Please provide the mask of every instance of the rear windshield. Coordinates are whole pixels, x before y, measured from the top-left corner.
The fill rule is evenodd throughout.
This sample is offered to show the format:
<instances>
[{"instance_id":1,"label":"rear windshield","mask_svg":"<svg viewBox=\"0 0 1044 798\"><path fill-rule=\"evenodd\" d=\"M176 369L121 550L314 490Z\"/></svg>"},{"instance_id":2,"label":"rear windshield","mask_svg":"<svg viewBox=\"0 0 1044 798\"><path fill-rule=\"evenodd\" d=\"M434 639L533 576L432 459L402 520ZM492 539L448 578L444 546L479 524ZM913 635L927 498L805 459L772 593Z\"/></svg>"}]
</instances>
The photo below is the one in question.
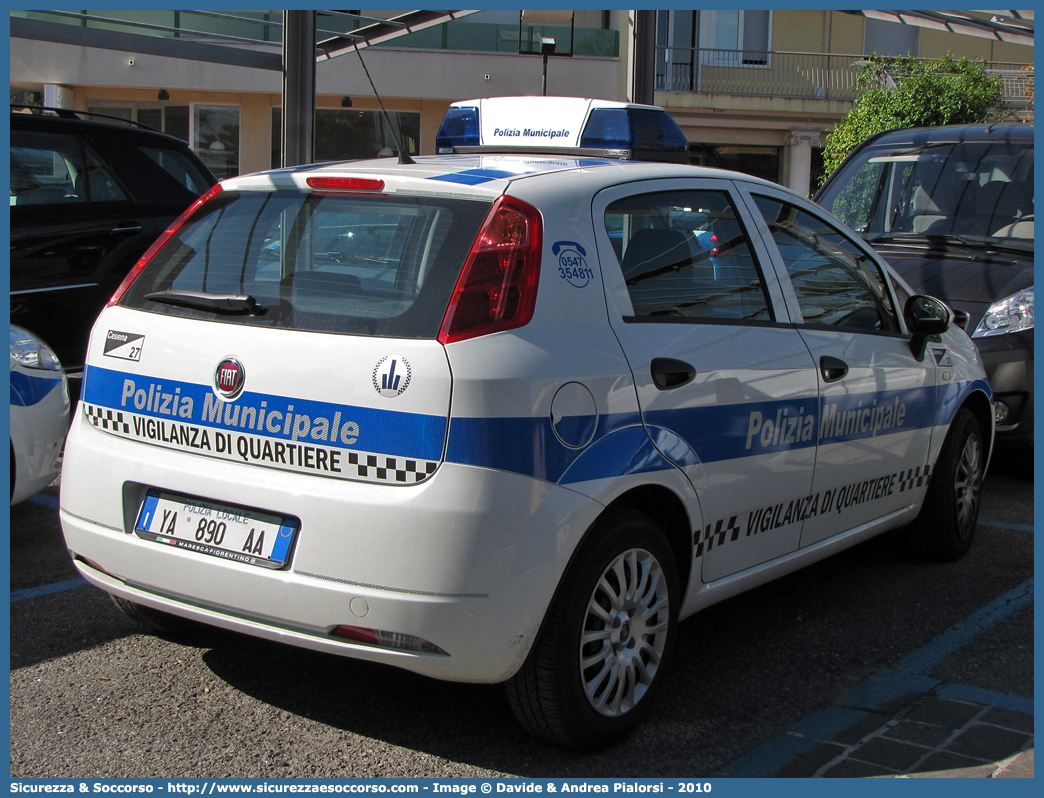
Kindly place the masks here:
<instances>
[{"instance_id":1,"label":"rear windshield","mask_svg":"<svg viewBox=\"0 0 1044 798\"><path fill-rule=\"evenodd\" d=\"M490 206L489 202L376 195L328 195L289 191L267 192L223 192L207 204L154 256L119 304L158 313L257 326L388 337L435 338L461 269ZM246 311L239 299L223 312L206 308L197 295L216 297L227 295L251 297L258 307ZM159 302L154 292L164 292Z\"/></svg>"},{"instance_id":2,"label":"rear windshield","mask_svg":"<svg viewBox=\"0 0 1044 798\"><path fill-rule=\"evenodd\" d=\"M998 241L1011 246L1033 248L1033 143L1023 140L934 142L926 145L890 145L882 143L864 148L835 175L818 202L868 240L934 236Z\"/></svg>"}]
</instances>

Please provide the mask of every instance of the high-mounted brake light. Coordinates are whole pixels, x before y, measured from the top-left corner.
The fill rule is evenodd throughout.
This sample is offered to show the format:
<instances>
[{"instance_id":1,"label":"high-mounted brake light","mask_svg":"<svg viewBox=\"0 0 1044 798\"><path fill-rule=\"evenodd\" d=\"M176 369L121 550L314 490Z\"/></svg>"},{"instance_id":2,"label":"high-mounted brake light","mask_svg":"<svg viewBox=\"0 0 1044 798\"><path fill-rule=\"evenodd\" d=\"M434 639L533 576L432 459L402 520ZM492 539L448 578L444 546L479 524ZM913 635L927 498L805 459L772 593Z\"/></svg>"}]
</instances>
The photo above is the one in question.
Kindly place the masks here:
<instances>
[{"instance_id":1,"label":"high-mounted brake light","mask_svg":"<svg viewBox=\"0 0 1044 798\"><path fill-rule=\"evenodd\" d=\"M384 181L380 179L353 177L335 177L313 176L306 179L307 186L317 190L344 190L367 191L380 191L384 189L385 185Z\"/></svg>"},{"instance_id":2,"label":"high-mounted brake light","mask_svg":"<svg viewBox=\"0 0 1044 798\"><path fill-rule=\"evenodd\" d=\"M126 276L107 303L107 308L116 305L141 271L161 248L167 243L199 208L219 194L222 190L222 185L218 182L192 203L156 240L139 259Z\"/></svg>"},{"instance_id":3,"label":"high-mounted brake light","mask_svg":"<svg viewBox=\"0 0 1044 798\"><path fill-rule=\"evenodd\" d=\"M535 305L540 268L542 225L539 212L531 206L512 197L502 196L494 205L474 243L458 281L444 318L438 340L445 344L523 326L531 320Z\"/></svg>"}]
</instances>

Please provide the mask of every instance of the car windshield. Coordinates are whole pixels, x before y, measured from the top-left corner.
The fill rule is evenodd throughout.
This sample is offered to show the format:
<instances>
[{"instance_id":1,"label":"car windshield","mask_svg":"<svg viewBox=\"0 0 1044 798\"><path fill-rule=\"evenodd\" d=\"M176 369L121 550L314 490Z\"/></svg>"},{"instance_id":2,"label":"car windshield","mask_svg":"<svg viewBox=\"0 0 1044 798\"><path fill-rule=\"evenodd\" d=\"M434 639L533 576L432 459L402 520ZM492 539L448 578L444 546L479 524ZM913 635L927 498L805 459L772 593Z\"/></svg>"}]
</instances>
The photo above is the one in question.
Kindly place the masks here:
<instances>
[{"instance_id":1,"label":"car windshield","mask_svg":"<svg viewBox=\"0 0 1044 798\"><path fill-rule=\"evenodd\" d=\"M970 244L992 244L1033 248L1033 141L1000 140L927 143L920 145L882 143L864 148L834 176L818 202L869 241L946 236Z\"/></svg>"}]
</instances>

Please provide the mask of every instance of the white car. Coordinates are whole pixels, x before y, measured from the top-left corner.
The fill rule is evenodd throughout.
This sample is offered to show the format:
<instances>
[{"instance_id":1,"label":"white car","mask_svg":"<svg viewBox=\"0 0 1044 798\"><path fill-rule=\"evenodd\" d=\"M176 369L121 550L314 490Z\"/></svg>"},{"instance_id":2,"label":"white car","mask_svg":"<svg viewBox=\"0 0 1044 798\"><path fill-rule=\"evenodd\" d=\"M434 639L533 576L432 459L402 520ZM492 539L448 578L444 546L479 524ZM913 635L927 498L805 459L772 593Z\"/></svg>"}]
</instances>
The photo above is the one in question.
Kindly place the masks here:
<instances>
[{"instance_id":1,"label":"white car","mask_svg":"<svg viewBox=\"0 0 1044 798\"><path fill-rule=\"evenodd\" d=\"M65 372L53 351L35 335L15 325L10 325L10 409L11 505L21 502L49 485L60 473L60 455L70 420L70 402Z\"/></svg>"},{"instance_id":2,"label":"white car","mask_svg":"<svg viewBox=\"0 0 1044 798\"><path fill-rule=\"evenodd\" d=\"M958 558L971 544L993 433L993 404L978 352L941 301L912 295L861 240L815 205L781 187L743 174L626 158L655 156L658 138L648 131L657 109L610 104L612 129L625 129L639 110L646 142L611 148L595 134L562 151L486 152L463 134L441 148L473 150L419 158L305 166L227 179L201 198L144 257L102 313L91 336L81 405L67 444L61 498L63 531L79 571L137 619L162 627L185 619L454 681L504 683L516 715L533 734L574 747L602 746L635 726L661 688L680 618L898 526L921 551L940 559ZM571 121L558 117L546 129L567 130L589 118L590 103ZM396 230L354 243L345 231ZM514 98L532 123L537 103Z\"/></svg>"}]
</instances>

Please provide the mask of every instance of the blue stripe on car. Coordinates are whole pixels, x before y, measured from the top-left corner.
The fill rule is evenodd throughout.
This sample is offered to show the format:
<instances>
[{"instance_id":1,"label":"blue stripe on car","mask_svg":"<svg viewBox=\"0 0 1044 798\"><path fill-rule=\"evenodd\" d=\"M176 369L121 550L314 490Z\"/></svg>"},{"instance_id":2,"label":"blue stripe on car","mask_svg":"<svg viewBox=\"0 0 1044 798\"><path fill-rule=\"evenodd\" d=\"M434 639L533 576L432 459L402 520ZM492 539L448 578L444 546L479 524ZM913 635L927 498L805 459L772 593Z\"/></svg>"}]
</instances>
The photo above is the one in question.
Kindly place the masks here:
<instances>
[{"instance_id":1,"label":"blue stripe on car","mask_svg":"<svg viewBox=\"0 0 1044 798\"><path fill-rule=\"evenodd\" d=\"M470 169L454 173L430 177L425 179L458 183L468 185L476 185L497 179L515 176L515 173L498 170L486 169Z\"/></svg>"},{"instance_id":2,"label":"blue stripe on car","mask_svg":"<svg viewBox=\"0 0 1044 798\"><path fill-rule=\"evenodd\" d=\"M30 376L18 371L10 371L10 404L14 406L28 407L37 404L61 384L61 378L41 377Z\"/></svg>"},{"instance_id":3,"label":"blue stripe on car","mask_svg":"<svg viewBox=\"0 0 1044 798\"><path fill-rule=\"evenodd\" d=\"M644 428L635 413L599 418L594 441L582 450L566 448L556 439L549 418L452 418L446 459L450 462L504 470L562 484L668 468L670 462L682 467L755 456L834 443L866 439L923 429L951 419L956 405L947 415L937 408L951 391L963 400L971 391L984 386L981 381L960 386L946 386L787 401L755 402L647 412ZM755 413L761 416L758 432L753 432ZM761 429L778 429L762 439ZM578 416L570 426L581 426L585 421Z\"/></svg>"},{"instance_id":4,"label":"blue stripe on car","mask_svg":"<svg viewBox=\"0 0 1044 798\"><path fill-rule=\"evenodd\" d=\"M446 417L351 406L278 395L246 392L233 401L219 400L210 386L129 373L92 366L86 370L82 391L84 403L149 417L199 425L222 430L246 432L275 439L327 443L344 448L435 461L441 460L447 424ZM306 432L295 437L295 428Z\"/></svg>"}]
</instances>

